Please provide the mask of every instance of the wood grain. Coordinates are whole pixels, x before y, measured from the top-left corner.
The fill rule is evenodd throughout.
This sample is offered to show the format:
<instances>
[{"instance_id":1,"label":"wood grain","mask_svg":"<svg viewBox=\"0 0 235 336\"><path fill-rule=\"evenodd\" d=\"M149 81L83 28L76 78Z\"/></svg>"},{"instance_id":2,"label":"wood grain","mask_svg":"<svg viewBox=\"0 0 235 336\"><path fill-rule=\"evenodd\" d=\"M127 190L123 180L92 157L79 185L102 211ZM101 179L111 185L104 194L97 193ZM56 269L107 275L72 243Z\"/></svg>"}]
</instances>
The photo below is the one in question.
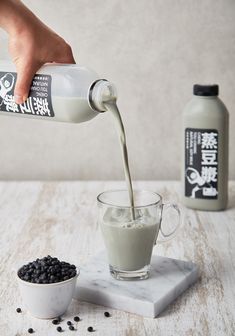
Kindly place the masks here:
<instances>
[{"instance_id":1,"label":"wood grain","mask_svg":"<svg viewBox=\"0 0 235 336\"><path fill-rule=\"evenodd\" d=\"M0 182L0 254L1 258L0 269L0 336L28 335L27 329L32 326L35 330L35 335L51 336L59 334L50 321L35 319L26 312L20 298L15 277L15 270L23 263L45 255L50 254L79 265L104 247L97 223L96 197L98 193L111 188L120 188L124 186L123 182L91 182ZM83 320L77 324L77 331L73 332L74 335L88 335L87 327L91 325L96 330L94 335L107 336L127 336L160 335L185 336L198 335L229 336L235 335L235 243L235 182L230 182L230 202L228 210L221 212L203 212L182 208L182 214L183 222L179 233L174 240L157 246L154 250L157 254L196 262L200 268L201 276L199 281L181 296L156 319L143 318L139 316L119 311L110 310L112 318L105 318L103 314L107 308L79 302L73 301L64 319L68 319L78 314ZM141 181L135 183L135 187L154 190L161 194L165 200L179 203L180 183L174 182ZM23 308L23 314L17 314L15 310L19 306ZM71 334L71 331L65 331L64 335ZM65 321L61 324L67 330Z\"/></svg>"}]
</instances>

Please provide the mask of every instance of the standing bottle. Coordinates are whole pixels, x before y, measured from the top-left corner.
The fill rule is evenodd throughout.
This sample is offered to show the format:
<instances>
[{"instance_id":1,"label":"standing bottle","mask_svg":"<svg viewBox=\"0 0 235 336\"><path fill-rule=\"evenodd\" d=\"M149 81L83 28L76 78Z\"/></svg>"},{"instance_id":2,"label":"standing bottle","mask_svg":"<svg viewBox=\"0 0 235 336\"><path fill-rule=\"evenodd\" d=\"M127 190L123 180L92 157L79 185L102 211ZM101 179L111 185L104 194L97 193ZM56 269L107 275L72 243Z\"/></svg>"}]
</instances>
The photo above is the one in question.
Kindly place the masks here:
<instances>
[{"instance_id":1,"label":"standing bottle","mask_svg":"<svg viewBox=\"0 0 235 336\"><path fill-rule=\"evenodd\" d=\"M229 115L225 106L218 96L219 89L218 85L194 85L193 91L194 96L186 106L183 113L183 158L184 156L182 171L183 199L183 203L188 207L200 210L222 210L226 208L228 199L228 149Z\"/></svg>"},{"instance_id":2,"label":"standing bottle","mask_svg":"<svg viewBox=\"0 0 235 336\"><path fill-rule=\"evenodd\" d=\"M96 116L101 112L105 112L105 108L103 102L107 100L116 98L116 91L113 84L103 79L99 79L98 75L93 71L83 66L71 64L47 64L40 68L34 77L31 86L28 99L24 103L19 105L14 102L14 89L17 75L13 64L6 61L0 61L0 114L4 115L15 116L66 122L79 123L90 120Z\"/></svg>"}]
</instances>

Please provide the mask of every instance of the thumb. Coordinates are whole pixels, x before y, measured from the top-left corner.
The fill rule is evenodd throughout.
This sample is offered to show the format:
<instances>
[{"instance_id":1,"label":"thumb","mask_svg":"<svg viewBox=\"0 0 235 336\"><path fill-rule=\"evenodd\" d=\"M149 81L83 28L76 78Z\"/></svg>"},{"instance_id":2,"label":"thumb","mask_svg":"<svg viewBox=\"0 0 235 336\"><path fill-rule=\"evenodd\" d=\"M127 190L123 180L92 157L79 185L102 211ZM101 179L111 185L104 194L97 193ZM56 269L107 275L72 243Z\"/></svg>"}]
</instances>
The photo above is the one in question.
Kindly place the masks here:
<instances>
[{"instance_id":1,"label":"thumb","mask_svg":"<svg viewBox=\"0 0 235 336\"><path fill-rule=\"evenodd\" d=\"M41 66L37 64L21 63L23 64L18 64L16 65L17 75L17 79L14 91L14 97L15 101L17 104L21 104L28 98L29 92L31 86L32 80L36 72L40 67Z\"/></svg>"}]
</instances>

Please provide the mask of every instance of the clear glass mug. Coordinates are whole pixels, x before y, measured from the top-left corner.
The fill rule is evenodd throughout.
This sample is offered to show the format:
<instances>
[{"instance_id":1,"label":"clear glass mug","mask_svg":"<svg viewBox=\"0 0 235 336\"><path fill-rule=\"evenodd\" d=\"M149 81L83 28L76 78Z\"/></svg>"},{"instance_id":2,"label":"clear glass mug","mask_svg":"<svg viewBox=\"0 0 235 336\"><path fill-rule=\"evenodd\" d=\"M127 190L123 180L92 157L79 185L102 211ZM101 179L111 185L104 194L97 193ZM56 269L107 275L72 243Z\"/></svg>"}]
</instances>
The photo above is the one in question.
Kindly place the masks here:
<instances>
[{"instance_id":1,"label":"clear glass mug","mask_svg":"<svg viewBox=\"0 0 235 336\"><path fill-rule=\"evenodd\" d=\"M148 278L150 273L150 265L153 248L157 240L160 231L164 241L171 239L175 235L180 223L180 212L177 204L163 204L161 196L155 192L142 190L138 190L134 191L134 199L135 201L134 212L130 205L128 190L110 190L102 193L97 196L99 215L98 219L107 253L108 257L110 273L116 280L137 280ZM176 211L177 217L176 225L168 232L164 232L162 225L162 216L163 210L167 211L170 209Z\"/></svg>"}]
</instances>

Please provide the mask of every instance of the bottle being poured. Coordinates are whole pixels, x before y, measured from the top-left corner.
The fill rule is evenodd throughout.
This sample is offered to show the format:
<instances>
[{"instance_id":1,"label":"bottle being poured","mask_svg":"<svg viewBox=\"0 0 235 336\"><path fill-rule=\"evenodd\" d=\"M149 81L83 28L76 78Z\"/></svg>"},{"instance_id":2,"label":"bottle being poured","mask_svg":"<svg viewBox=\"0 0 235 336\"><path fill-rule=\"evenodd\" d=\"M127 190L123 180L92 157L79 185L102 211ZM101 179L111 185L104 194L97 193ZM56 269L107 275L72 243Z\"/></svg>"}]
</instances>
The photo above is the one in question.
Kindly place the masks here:
<instances>
[{"instance_id":1,"label":"bottle being poured","mask_svg":"<svg viewBox=\"0 0 235 336\"><path fill-rule=\"evenodd\" d=\"M106 111L109 111L113 117L120 141L126 182L129 195L132 219L134 219L134 202L132 185L129 166L125 132L121 116L116 103L117 99L117 95L116 90L113 84L106 80L100 79L95 72L85 67L79 65L63 64L47 64L42 67L34 77L31 86L28 99L22 104L15 103L13 94L17 76L15 67L11 62L5 61L0 61L0 114L14 116L65 122L78 123L85 122Z\"/></svg>"}]
</instances>

